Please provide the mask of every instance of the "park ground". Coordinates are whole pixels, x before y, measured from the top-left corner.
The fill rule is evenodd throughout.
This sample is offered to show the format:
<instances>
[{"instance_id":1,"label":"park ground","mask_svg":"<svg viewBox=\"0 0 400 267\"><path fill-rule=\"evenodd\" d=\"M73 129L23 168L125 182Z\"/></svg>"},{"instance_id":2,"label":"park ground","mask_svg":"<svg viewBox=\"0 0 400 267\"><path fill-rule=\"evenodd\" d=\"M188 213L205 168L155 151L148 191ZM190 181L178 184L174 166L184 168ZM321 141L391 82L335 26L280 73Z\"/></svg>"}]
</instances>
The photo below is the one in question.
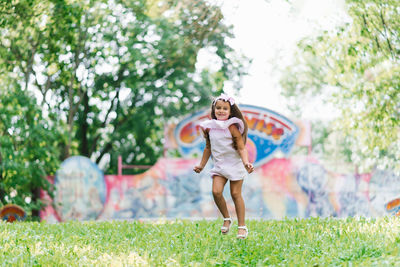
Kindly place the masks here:
<instances>
[{"instance_id":1,"label":"park ground","mask_svg":"<svg viewBox=\"0 0 400 267\"><path fill-rule=\"evenodd\" d=\"M247 220L250 232L248 238L243 241L236 238L237 226L235 222L228 235L221 235L218 231L222 223L222 219L210 220L169 220L163 219L126 221L82 222L72 221L63 223L51 224L44 222L26 222L12 223L0 222L0 263L5 266L215 266L364 266L399 266L400 258L400 220L396 217L383 217L379 218L320 218L269 220Z\"/></svg>"}]
</instances>

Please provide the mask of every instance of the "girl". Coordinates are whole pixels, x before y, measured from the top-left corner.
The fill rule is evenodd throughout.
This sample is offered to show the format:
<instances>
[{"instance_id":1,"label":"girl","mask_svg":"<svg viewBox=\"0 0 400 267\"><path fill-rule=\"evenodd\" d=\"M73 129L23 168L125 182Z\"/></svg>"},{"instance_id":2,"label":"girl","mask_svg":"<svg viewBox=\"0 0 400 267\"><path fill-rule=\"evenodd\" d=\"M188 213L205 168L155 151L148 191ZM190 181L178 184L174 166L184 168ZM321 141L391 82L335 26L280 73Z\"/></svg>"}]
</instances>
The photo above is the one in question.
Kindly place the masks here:
<instances>
[{"instance_id":1,"label":"girl","mask_svg":"<svg viewBox=\"0 0 400 267\"><path fill-rule=\"evenodd\" d=\"M206 144L200 164L194 167L194 171L198 173L202 172L211 154L215 165L211 171L211 177L213 178L212 189L213 197L216 204L223 217L224 222L220 233L227 234L232 223L223 194L224 187L228 180L230 181L230 191L234 203L238 221L238 233L237 238L245 239L248 234L248 230L245 224L245 207L241 192L244 178L255 169L248 159L248 155L245 146L248 128L241 112L232 97L222 94L213 101L211 108L211 114L212 120L205 121L200 124L206 140Z\"/></svg>"}]
</instances>

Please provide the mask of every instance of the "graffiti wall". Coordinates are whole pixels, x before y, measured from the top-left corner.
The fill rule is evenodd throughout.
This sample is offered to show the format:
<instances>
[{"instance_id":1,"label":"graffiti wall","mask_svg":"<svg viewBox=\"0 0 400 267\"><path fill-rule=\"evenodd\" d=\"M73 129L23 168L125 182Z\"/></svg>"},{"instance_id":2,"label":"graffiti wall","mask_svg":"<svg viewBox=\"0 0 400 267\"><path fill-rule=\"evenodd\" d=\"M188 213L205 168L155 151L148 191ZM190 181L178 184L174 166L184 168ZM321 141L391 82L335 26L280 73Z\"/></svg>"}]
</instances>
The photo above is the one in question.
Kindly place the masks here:
<instances>
[{"instance_id":1,"label":"graffiti wall","mask_svg":"<svg viewBox=\"0 0 400 267\"><path fill-rule=\"evenodd\" d=\"M246 207L246 217L279 219L287 217L331 216L335 217L362 216L370 217L391 214L400 215L400 178L387 171L376 171L369 174L337 173L329 170L315 158L310 156L296 157L290 156L290 152L295 143L306 145L311 143L309 125L299 126L287 118L271 110L242 104L240 107L249 126L247 148L251 160L256 168L245 181L243 191ZM154 218L160 217L175 218L214 218L220 216L214 203L211 192L212 181L209 175L212 159L201 174L196 174L192 169L200 161L199 157L205 145L198 123L209 118L208 109L188 116L174 127L166 131L167 148L178 149L183 158L162 158L147 171L139 175L104 175L98 167L85 157L72 157L64 162L54 178L50 178L56 188L54 199L42 192L42 198L48 205L41 213L41 219L51 222L70 220L97 220ZM229 194L229 185L224 192L230 212L234 215L234 206ZM281 156L277 157L279 151Z\"/></svg>"},{"instance_id":2,"label":"graffiti wall","mask_svg":"<svg viewBox=\"0 0 400 267\"><path fill-rule=\"evenodd\" d=\"M267 162L279 151L288 156L292 149L299 134L299 127L293 122L284 116L266 108L248 105L239 105L248 126L248 137L246 146L250 159L256 168ZM199 126L200 122L210 119L209 108L185 117L181 122L177 124L174 130L174 135L169 142L177 145L176 146L183 158L192 158L200 155L204 149L205 145L204 139Z\"/></svg>"},{"instance_id":3,"label":"graffiti wall","mask_svg":"<svg viewBox=\"0 0 400 267\"><path fill-rule=\"evenodd\" d=\"M286 217L332 216L336 217L359 216L373 217L397 213L400 202L400 178L388 172L377 171L370 174L342 174L330 172L313 157L299 157L297 158L275 158L255 170L245 181L243 191L246 207L246 217L253 218L280 219ZM211 167L209 163L203 173L197 174L192 171L194 165L198 163L198 159L176 159L162 158L152 168L140 175L104 175L104 186L92 176L79 175L83 181L78 183L62 181L64 191L69 193L67 198L56 193L56 203L51 203L51 199L44 195L43 196L50 204L41 214L42 219L51 222L70 220L87 220L134 219L164 217L171 218L214 218L219 216L211 195L211 179L208 174ZM234 215L234 206L229 194L228 185L224 193L230 212ZM92 185L84 180L91 179ZM56 184L61 182L55 180Z\"/></svg>"}]
</instances>

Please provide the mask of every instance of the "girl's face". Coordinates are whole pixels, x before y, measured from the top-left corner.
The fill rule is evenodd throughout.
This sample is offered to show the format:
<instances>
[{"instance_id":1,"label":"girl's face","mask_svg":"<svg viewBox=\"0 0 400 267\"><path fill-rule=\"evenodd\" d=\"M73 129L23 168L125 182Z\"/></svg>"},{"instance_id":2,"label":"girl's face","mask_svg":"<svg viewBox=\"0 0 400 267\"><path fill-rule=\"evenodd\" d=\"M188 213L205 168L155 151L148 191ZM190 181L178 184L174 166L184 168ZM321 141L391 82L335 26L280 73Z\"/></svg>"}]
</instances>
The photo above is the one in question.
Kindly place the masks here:
<instances>
[{"instance_id":1,"label":"girl's face","mask_svg":"<svg viewBox=\"0 0 400 267\"><path fill-rule=\"evenodd\" d=\"M229 118L231 110L230 104L231 103L220 100L218 100L215 105L215 115L218 121L219 120L226 120Z\"/></svg>"}]
</instances>

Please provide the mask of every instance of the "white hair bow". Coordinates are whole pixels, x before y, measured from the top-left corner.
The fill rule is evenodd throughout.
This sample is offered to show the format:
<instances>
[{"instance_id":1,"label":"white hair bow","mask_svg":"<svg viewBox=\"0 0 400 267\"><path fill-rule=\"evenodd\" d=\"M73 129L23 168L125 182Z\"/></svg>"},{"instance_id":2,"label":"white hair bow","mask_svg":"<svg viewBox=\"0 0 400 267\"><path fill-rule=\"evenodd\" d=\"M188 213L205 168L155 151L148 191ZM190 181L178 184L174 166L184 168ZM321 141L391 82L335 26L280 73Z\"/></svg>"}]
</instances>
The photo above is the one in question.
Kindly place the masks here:
<instances>
[{"instance_id":1,"label":"white hair bow","mask_svg":"<svg viewBox=\"0 0 400 267\"><path fill-rule=\"evenodd\" d=\"M235 102L234 98L231 97L225 94L222 94L216 98L213 103L215 106L215 103L219 100L229 101L230 105L234 105L235 103Z\"/></svg>"}]
</instances>

